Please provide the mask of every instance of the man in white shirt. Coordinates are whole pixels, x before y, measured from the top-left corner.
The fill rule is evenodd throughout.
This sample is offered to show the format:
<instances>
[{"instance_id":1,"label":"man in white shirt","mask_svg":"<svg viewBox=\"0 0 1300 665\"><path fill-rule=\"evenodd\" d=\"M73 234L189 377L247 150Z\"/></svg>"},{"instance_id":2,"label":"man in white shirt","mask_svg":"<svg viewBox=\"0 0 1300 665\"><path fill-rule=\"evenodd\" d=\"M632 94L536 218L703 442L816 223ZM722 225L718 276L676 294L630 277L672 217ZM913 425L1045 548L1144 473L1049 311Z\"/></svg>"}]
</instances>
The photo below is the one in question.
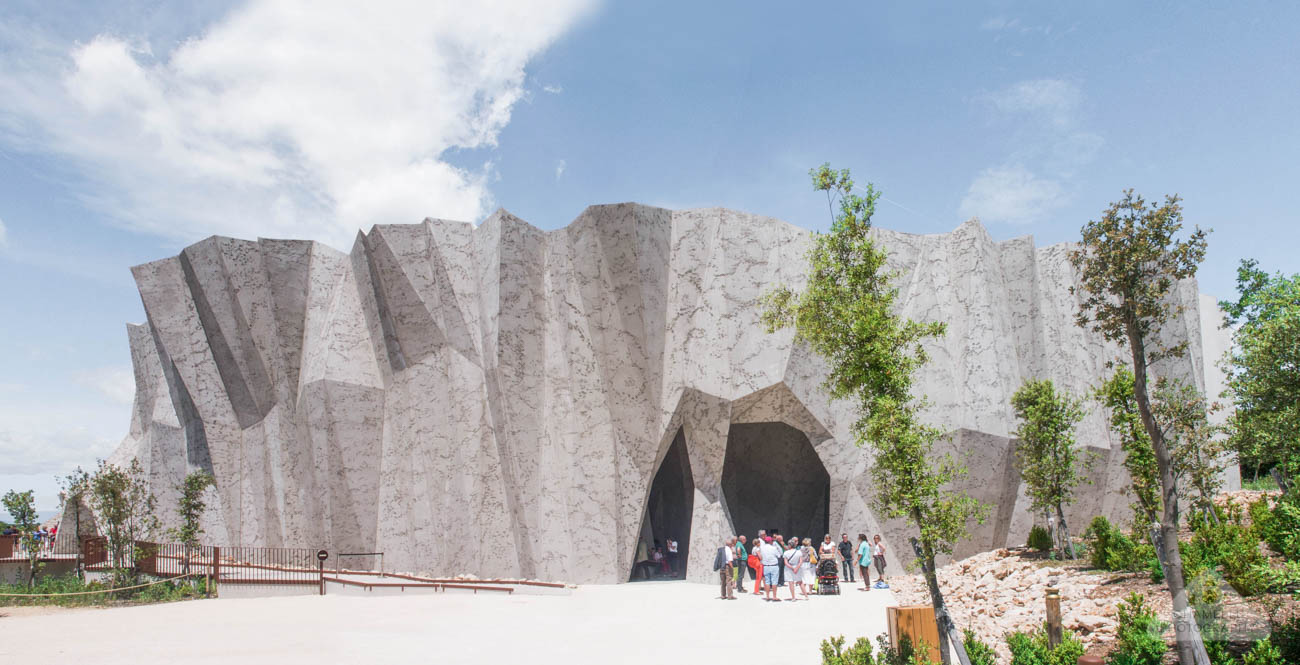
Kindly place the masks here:
<instances>
[{"instance_id":1,"label":"man in white shirt","mask_svg":"<svg viewBox=\"0 0 1300 665\"><path fill-rule=\"evenodd\" d=\"M735 560L735 538L730 536L718 550L715 556L714 569L720 574L721 590L720 599L735 599L732 573Z\"/></svg>"},{"instance_id":2,"label":"man in white shirt","mask_svg":"<svg viewBox=\"0 0 1300 665\"><path fill-rule=\"evenodd\" d=\"M765 596L766 601L780 601L776 596L781 562L781 549L775 545L771 537L765 537L759 549L759 554L763 568L763 577Z\"/></svg>"},{"instance_id":3,"label":"man in white shirt","mask_svg":"<svg viewBox=\"0 0 1300 665\"><path fill-rule=\"evenodd\" d=\"M667 540L667 556L669 567L673 575L676 576L679 570L678 565L679 556L678 555L678 541L672 538Z\"/></svg>"}]
</instances>

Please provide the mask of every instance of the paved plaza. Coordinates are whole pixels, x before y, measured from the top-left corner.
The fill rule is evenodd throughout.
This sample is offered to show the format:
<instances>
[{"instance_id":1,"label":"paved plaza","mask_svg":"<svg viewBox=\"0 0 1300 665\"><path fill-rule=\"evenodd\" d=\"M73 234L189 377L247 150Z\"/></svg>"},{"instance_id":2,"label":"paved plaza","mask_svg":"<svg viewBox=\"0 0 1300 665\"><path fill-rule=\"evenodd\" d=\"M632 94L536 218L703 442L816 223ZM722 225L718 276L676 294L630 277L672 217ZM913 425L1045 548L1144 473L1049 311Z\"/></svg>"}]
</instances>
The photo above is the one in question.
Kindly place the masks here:
<instances>
[{"instance_id":1,"label":"paved plaza","mask_svg":"<svg viewBox=\"0 0 1300 665\"><path fill-rule=\"evenodd\" d=\"M455 592L376 597L342 595L225 599L109 609L86 609L28 612L28 608L0 608L0 635L0 661L63 664L165 663L172 665L207 663L274 663L278 665L337 663L470 663L499 662L541 664L706 662L817 663L820 640L840 633L852 640L886 631L885 608L895 602L889 590L858 591L846 586L842 596L812 597L809 601L769 603L749 594L730 602L716 599L717 587L681 581L582 586L569 595L475 595Z\"/></svg>"}]
</instances>

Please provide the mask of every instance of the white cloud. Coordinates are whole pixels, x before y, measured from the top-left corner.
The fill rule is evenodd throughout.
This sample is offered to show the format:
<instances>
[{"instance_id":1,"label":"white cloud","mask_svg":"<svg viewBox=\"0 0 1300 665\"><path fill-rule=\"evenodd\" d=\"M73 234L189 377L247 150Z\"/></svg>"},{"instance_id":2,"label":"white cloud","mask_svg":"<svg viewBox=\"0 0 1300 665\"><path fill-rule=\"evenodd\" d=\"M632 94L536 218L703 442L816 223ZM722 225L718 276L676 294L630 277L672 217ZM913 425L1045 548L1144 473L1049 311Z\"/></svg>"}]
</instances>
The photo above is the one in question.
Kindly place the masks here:
<instances>
[{"instance_id":1,"label":"white cloud","mask_svg":"<svg viewBox=\"0 0 1300 665\"><path fill-rule=\"evenodd\" d=\"M562 159L557 162L555 173L555 178L557 181L561 178L565 171L567 167L566 160Z\"/></svg>"},{"instance_id":2,"label":"white cloud","mask_svg":"<svg viewBox=\"0 0 1300 665\"><path fill-rule=\"evenodd\" d=\"M1068 185L1078 171L1094 161L1104 144L1104 137L1086 127L1083 121L1086 98L1078 84L1060 79L1046 78L1018 82L997 91L978 94L973 101L995 112L995 128L1009 128L1006 154L997 165L983 169L975 175L958 209L963 217L978 216L986 221L1022 224L1039 221L1067 204L1073 194Z\"/></svg>"},{"instance_id":3,"label":"white cloud","mask_svg":"<svg viewBox=\"0 0 1300 665\"><path fill-rule=\"evenodd\" d=\"M135 377L132 369L120 367L103 367L77 374L74 378L76 382L84 387L94 390L114 403L129 406L133 403L135 392Z\"/></svg>"},{"instance_id":4,"label":"white cloud","mask_svg":"<svg viewBox=\"0 0 1300 665\"><path fill-rule=\"evenodd\" d=\"M4 219L0 219L0 249L4 249L8 247L7 228L3 220Z\"/></svg>"},{"instance_id":5,"label":"white cloud","mask_svg":"<svg viewBox=\"0 0 1300 665\"><path fill-rule=\"evenodd\" d=\"M39 403L26 399L21 403L0 404L0 458L5 461L4 474L37 474L64 475L79 465L87 468L98 458L108 457L127 431L129 415L119 407L107 409L85 404Z\"/></svg>"},{"instance_id":6,"label":"white cloud","mask_svg":"<svg viewBox=\"0 0 1300 665\"><path fill-rule=\"evenodd\" d=\"M557 95L563 93L563 87L559 85L544 85L542 89L544 92Z\"/></svg>"},{"instance_id":7,"label":"white cloud","mask_svg":"<svg viewBox=\"0 0 1300 665\"><path fill-rule=\"evenodd\" d=\"M93 188L87 199L131 228L188 241L214 233L242 236L312 237L347 249L357 229L379 222L413 222L427 215L476 220L490 208L489 169L461 169L441 159L449 149L492 147L524 92L525 65L588 11L591 0L538 3L515 0L463 3L402 0L368 3L255 0L237 9L170 52L155 55L139 40L104 33L76 46L45 38L22 40L10 30L0 45L0 136L19 149L66 156L87 174Z\"/></svg>"},{"instance_id":8,"label":"white cloud","mask_svg":"<svg viewBox=\"0 0 1300 665\"><path fill-rule=\"evenodd\" d=\"M1074 83L1059 79L1038 79L1019 82L998 91L981 95L980 99L999 112L1009 114L1034 116L1048 121L1058 126L1066 126L1075 123L1083 98L1080 88Z\"/></svg>"},{"instance_id":9,"label":"white cloud","mask_svg":"<svg viewBox=\"0 0 1300 665\"><path fill-rule=\"evenodd\" d=\"M1065 204L1067 199L1063 186L1057 180L1040 178L1021 166L1001 166L986 169L976 176L961 203L960 210L963 217L980 216L983 220L1021 224L1037 221Z\"/></svg>"}]
</instances>

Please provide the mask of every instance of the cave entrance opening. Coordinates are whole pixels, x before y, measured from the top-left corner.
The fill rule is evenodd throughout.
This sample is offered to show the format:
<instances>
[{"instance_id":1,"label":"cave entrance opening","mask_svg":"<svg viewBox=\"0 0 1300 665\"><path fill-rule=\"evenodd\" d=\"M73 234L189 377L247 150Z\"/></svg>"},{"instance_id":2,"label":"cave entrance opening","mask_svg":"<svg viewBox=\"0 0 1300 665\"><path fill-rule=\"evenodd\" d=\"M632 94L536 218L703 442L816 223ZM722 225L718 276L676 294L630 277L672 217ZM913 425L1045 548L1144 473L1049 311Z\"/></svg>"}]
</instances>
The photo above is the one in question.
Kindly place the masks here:
<instances>
[{"instance_id":1,"label":"cave entrance opening","mask_svg":"<svg viewBox=\"0 0 1300 665\"><path fill-rule=\"evenodd\" d=\"M760 529L790 537L811 538L815 547L829 530L830 477L808 438L802 431L782 422L732 424L729 430L722 475L722 488L729 513L737 533L753 538Z\"/></svg>"},{"instance_id":2,"label":"cave entrance opening","mask_svg":"<svg viewBox=\"0 0 1300 665\"><path fill-rule=\"evenodd\" d=\"M644 514L636 554L629 581L638 581L652 579L683 579L686 573L694 497L694 487L683 429L679 429L653 479ZM672 553L669 540L677 542L677 553ZM655 553L657 549L662 558L657 560Z\"/></svg>"}]
</instances>

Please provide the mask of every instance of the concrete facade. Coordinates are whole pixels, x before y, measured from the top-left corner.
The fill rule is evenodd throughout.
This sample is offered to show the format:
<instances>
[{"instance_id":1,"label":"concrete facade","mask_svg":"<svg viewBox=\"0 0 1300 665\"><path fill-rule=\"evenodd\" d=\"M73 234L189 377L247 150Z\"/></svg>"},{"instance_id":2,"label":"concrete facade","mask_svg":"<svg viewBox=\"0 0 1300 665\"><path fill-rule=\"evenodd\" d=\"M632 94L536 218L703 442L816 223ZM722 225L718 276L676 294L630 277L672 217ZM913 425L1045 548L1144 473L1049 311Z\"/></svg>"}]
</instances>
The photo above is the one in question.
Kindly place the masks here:
<instances>
[{"instance_id":1,"label":"concrete facade","mask_svg":"<svg viewBox=\"0 0 1300 665\"><path fill-rule=\"evenodd\" d=\"M728 499L773 485L772 492L822 492L811 478L826 474L825 523L833 533L883 532L896 563L907 547L902 524L880 524L870 509L870 456L851 442L852 411L819 390L825 367L785 331L768 335L759 322L758 297L775 283L802 286L808 234L779 220L723 209L673 211L633 204L591 206L565 228L544 232L501 210L479 225L431 219L419 224L374 226L345 254L312 241L206 239L172 257L133 268L148 322L128 327L137 387L131 430L113 460L142 459L163 506L174 506L174 487L189 469L209 468L218 480L207 517L207 540L215 544L323 547L340 551L384 551L388 569L591 582L627 581L642 533L652 481L675 438L683 437L689 469L690 508L687 577L709 582L715 546L734 529ZM969 490L995 508L959 554L1022 543L1031 523L1011 462L1011 395L1027 377L1047 377L1078 394L1099 382L1120 350L1073 324L1077 305L1067 245L1036 248L1028 236L997 243L973 220L946 234L914 235L877 229L898 272L901 313L916 319L948 321L948 336L933 342L919 385L929 398L932 421L953 432L944 445L967 459ZM798 469L747 482L743 464L724 472L733 425L783 423L777 439L813 450L825 471ZM1079 440L1102 457L1073 514L1076 532L1092 514L1120 515L1127 510L1118 447L1095 408L1078 429ZM1177 293L1187 310L1167 334L1191 341L1189 355L1162 370L1207 386L1202 348L1221 349L1225 338L1192 282ZM733 432L751 450L763 430L750 427ZM810 456L791 450L782 464L807 466ZM805 485L777 487L787 475Z\"/></svg>"}]
</instances>

